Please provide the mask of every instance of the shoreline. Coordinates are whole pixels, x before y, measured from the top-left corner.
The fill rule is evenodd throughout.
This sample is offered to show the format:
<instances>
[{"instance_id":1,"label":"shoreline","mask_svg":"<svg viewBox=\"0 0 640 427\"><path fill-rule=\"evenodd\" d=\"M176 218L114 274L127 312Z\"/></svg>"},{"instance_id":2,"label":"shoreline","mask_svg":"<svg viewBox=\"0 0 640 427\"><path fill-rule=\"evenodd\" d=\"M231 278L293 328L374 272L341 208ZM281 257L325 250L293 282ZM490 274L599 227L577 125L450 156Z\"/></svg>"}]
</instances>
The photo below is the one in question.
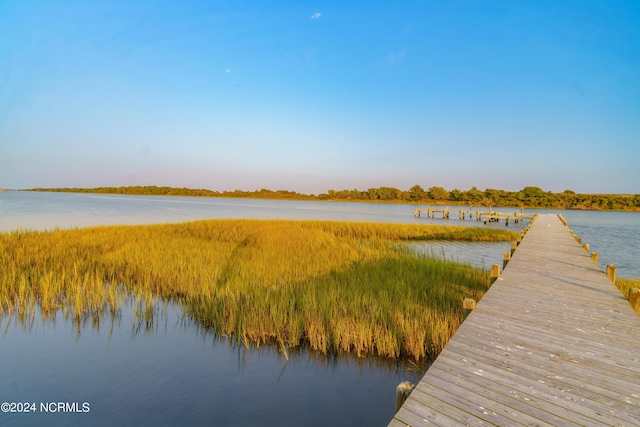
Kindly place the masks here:
<instances>
[{"instance_id":1,"label":"shoreline","mask_svg":"<svg viewBox=\"0 0 640 427\"><path fill-rule=\"evenodd\" d=\"M6 191L88 194L124 195L133 196L167 196L209 198L213 199L220 198L262 200L340 202L384 204L400 204L466 207L485 207L490 206L495 208L536 209L614 212L640 212L640 206L630 206L624 209L580 206L547 206L539 204L522 204L518 206L512 203L498 203L494 204L481 201L474 203L467 201L428 199L413 200L395 199L386 200L374 199L326 198L314 195L308 195L282 190L264 190L249 192L237 190L232 192L226 191L221 193L203 189L194 189L150 186L140 187L117 187L75 188L41 188L10 190ZM602 198L614 197L633 198L640 197L640 195L622 194L593 194L587 196ZM141 188L153 190L166 190L147 193L141 193L128 190ZM276 195L281 193L284 197L269 197L269 195ZM257 194L266 194L261 197Z\"/></svg>"}]
</instances>

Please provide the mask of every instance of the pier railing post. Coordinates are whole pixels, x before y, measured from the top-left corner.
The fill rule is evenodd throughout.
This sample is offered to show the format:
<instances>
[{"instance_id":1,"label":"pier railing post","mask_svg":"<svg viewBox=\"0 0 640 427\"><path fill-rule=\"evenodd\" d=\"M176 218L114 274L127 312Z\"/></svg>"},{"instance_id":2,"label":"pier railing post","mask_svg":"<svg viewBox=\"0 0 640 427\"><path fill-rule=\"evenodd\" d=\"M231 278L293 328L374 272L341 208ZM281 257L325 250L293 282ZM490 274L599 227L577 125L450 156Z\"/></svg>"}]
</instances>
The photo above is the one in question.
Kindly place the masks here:
<instances>
[{"instance_id":1,"label":"pier railing post","mask_svg":"<svg viewBox=\"0 0 640 427\"><path fill-rule=\"evenodd\" d=\"M476 300L472 298L465 298L463 301L463 316L464 320L469 315L471 311L475 309L476 305Z\"/></svg>"},{"instance_id":2,"label":"pier railing post","mask_svg":"<svg viewBox=\"0 0 640 427\"><path fill-rule=\"evenodd\" d=\"M492 264L490 273L491 283L492 283L499 278L500 274L500 265L498 264Z\"/></svg>"},{"instance_id":3,"label":"pier railing post","mask_svg":"<svg viewBox=\"0 0 640 427\"><path fill-rule=\"evenodd\" d=\"M400 409L412 391L415 387L415 385L407 381L404 381L397 386L396 391L396 413Z\"/></svg>"},{"instance_id":4,"label":"pier railing post","mask_svg":"<svg viewBox=\"0 0 640 427\"><path fill-rule=\"evenodd\" d=\"M606 273L608 278L615 284L616 282L616 266L613 264L608 264L607 267Z\"/></svg>"},{"instance_id":5,"label":"pier railing post","mask_svg":"<svg viewBox=\"0 0 640 427\"><path fill-rule=\"evenodd\" d=\"M629 302L636 313L640 316L640 288L633 288L629 290Z\"/></svg>"}]
</instances>

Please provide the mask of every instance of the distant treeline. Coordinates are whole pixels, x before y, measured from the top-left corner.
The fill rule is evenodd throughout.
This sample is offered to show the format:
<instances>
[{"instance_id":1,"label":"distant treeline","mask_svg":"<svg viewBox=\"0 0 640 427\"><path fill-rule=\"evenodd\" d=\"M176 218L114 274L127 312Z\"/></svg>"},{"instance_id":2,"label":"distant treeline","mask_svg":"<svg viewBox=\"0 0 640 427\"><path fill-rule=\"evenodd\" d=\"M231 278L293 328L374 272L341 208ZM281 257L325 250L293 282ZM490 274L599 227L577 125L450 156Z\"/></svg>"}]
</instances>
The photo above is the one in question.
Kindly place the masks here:
<instances>
[{"instance_id":1,"label":"distant treeline","mask_svg":"<svg viewBox=\"0 0 640 427\"><path fill-rule=\"evenodd\" d=\"M254 191L235 190L218 192L206 189L198 189L150 186L105 187L91 188L35 188L30 191L93 193L139 195L190 196L199 197L223 197L269 199L309 200L362 201L404 202L481 206L545 208L566 209L640 211L640 194L579 194L569 189L561 193L545 191L538 187L528 186L518 191L513 192L495 189L478 190L475 186L466 191L455 189L450 191L436 186L425 189L418 184L406 191L391 187L371 188L367 190L332 190L318 195L297 193L292 191L263 189Z\"/></svg>"},{"instance_id":2,"label":"distant treeline","mask_svg":"<svg viewBox=\"0 0 640 427\"><path fill-rule=\"evenodd\" d=\"M88 193L135 195L178 196L205 197L255 198L266 199L286 199L315 200L319 198L312 195L307 195L285 190L279 190L275 191L264 189L253 191L248 191L238 190L221 192L205 189L180 188L163 186L128 186L124 187L107 187L85 188L35 188L28 191L61 192Z\"/></svg>"}]
</instances>

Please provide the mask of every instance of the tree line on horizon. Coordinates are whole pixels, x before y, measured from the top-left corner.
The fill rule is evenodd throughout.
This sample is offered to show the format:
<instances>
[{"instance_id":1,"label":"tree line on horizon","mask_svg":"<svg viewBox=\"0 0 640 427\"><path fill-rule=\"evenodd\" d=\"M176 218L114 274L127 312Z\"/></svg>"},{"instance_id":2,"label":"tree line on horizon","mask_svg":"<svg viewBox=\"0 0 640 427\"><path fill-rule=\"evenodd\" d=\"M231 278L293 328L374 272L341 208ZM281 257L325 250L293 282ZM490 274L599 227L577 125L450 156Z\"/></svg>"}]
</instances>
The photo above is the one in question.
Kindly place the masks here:
<instances>
[{"instance_id":1,"label":"tree line on horizon","mask_svg":"<svg viewBox=\"0 0 640 427\"><path fill-rule=\"evenodd\" d=\"M299 193L292 191L263 189L252 191L237 190L220 192L206 189L181 188L162 186L138 186L83 188L34 188L29 191L91 193L136 195L152 195L175 196L245 198L299 200L350 201L368 201L422 203L485 206L567 209L640 211L640 194L580 194L568 189L560 193L555 193L533 186L528 186L518 191L510 191L488 188L483 191L474 187L465 191L457 189L449 191L442 187L434 186L425 190L422 186L416 184L407 191L391 187L381 187L364 190L353 189L331 190L317 195Z\"/></svg>"}]
</instances>

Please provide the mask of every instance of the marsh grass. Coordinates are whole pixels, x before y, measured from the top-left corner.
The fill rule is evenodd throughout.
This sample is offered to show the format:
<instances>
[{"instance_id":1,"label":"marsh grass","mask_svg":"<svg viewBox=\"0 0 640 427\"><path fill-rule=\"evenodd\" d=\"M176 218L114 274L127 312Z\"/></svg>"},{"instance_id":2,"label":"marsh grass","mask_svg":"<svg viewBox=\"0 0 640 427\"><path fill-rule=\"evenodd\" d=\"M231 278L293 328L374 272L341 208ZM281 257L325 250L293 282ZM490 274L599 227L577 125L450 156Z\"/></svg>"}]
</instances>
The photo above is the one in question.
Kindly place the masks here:
<instances>
[{"instance_id":1,"label":"marsh grass","mask_svg":"<svg viewBox=\"0 0 640 427\"><path fill-rule=\"evenodd\" d=\"M616 281L616 285L624 296L627 298L629 297L629 291L633 288L640 288L640 279L635 279L618 278Z\"/></svg>"},{"instance_id":2,"label":"marsh grass","mask_svg":"<svg viewBox=\"0 0 640 427\"><path fill-rule=\"evenodd\" d=\"M514 234L508 231L463 227L311 221L293 221L217 220L165 225L101 227L43 232L21 231L0 234L0 313L28 320L39 309L45 318L61 310L78 325L92 321L108 311L115 316L125 296L132 296L141 327L152 325L158 299L177 301L186 314L204 328L249 347L275 343L286 356L288 349L306 346L326 354L352 353L358 356L373 355L389 358L427 359L436 356L462 321L462 300L467 297L480 298L489 286L488 273L470 266L415 253L402 244L407 240L446 239L481 241L513 239Z\"/></svg>"}]
</instances>

